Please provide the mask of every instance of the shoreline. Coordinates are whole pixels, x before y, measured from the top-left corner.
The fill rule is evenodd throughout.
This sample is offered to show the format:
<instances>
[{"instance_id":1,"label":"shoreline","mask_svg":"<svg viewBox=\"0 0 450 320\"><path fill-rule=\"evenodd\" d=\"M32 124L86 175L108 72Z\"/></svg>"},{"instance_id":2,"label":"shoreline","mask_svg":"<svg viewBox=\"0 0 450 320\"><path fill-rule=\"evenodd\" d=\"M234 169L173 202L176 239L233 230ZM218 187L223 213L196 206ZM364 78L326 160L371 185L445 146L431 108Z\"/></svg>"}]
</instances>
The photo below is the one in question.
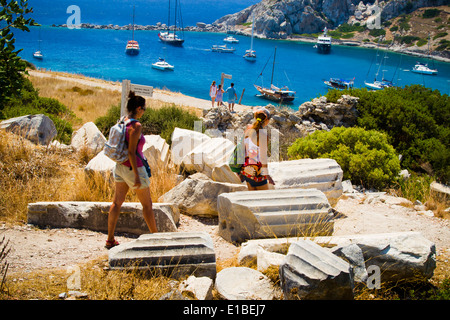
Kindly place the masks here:
<instances>
[{"instance_id":1,"label":"shoreline","mask_svg":"<svg viewBox=\"0 0 450 320\"><path fill-rule=\"evenodd\" d=\"M29 69L28 72L30 76L45 78L52 78L63 81L73 82L79 84L118 92L122 92L122 83L115 81L111 81L90 77L80 74L76 74L64 72L41 70L33 70ZM173 103L178 106L182 107L193 108L205 111L211 109L211 100L202 99L186 95L178 92L174 92L157 88L153 88L153 93L152 97L146 97L152 99L167 103ZM235 104L235 112L252 109L255 106L250 106L239 104Z\"/></svg>"},{"instance_id":2,"label":"shoreline","mask_svg":"<svg viewBox=\"0 0 450 320\"><path fill-rule=\"evenodd\" d=\"M432 53L429 55L419 50L418 51L408 50L399 45L387 45L370 42L365 43L361 41L353 40L348 40L332 39L332 44L337 45L361 48L370 49L377 49L377 48L391 52L413 56L420 58L426 58L446 63L450 63L450 59L437 54ZM201 26L188 26L178 30L176 31L221 33L226 34L223 30L211 24L204 24ZM99 25L87 23L82 23L78 29L114 30L131 30L132 26L130 25L121 26L109 24L110 25ZM269 38L259 35L254 35L255 38L279 41L294 41L306 43L316 43L318 38L296 35L290 36L283 39ZM148 25L144 26L140 25L135 25L135 30L144 31L159 31L166 30L161 23L161 25ZM242 30L236 30L228 33L250 37L252 32L244 29ZM52 25L47 25L48 27L63 28L68 28L66 24L56 25Z\"/></svg>"}]
</instances>

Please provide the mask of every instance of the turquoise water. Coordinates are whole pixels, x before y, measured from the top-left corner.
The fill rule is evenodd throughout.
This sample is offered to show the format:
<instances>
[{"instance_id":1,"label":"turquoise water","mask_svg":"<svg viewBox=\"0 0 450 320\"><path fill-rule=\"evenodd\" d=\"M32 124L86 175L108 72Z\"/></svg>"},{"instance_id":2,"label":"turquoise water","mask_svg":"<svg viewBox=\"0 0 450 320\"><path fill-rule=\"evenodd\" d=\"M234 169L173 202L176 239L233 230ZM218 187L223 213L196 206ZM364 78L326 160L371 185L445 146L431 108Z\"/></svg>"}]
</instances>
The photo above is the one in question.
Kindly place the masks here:
<instances>
[{"instance_id":1,"label":"turquoise water","mask_svg":"<svg viewBox=\"0 0 450 320\"><path fill-rule=\"evenodd\" d=\"M209 87L212 81L220 82L221 73L232 74L232 80L225 80L225 88L233 81L239 94L245 89L242 104L249 105L264 105L269 102L258 97L253 83L269 85L272 67L272 56L277 46L277 55L274 78L274 84L281 86L286 85L297 93L297 98L290 107L297 109L300 104L327 92L323 81L333 77L337 77L350 79L355 77L355 87L363 87L366 80L372 81L379 66L374 62L378 50L333 45L330 55L318 54L311 43L254 39L254 47L258 57L256 62L251 63L241 57L250 46L250 37L236 36L240 43L231 45L237 49L234 54L210 52L210 47L215 44L222 44L226 34L184 32L185 43L182 48L162 44L157 37L158 31L135 31L135 39L140 43L141 51L138 56L129 56L124 53L126 43L131 37L131 31L56 28L45 26L31 28L31 32L16 32L16 48L22 48L21 57L34 63L37 67L64 72L75 73L107 80L120 81L127 79L134 83L164 88L199 98L208 99ZM431 61L428 63L439 70L439 74L435 76L418 75L410 71L417 61L428 62L424 59L393 53L388 53L380 70L384 70L384 76L399 86L418 84L438 90L444 94L450 94L450 63ZM159 58L163 57L176 68L173 72L161 71L151 68L151 64ZM31 54L38 49L39 32L41 39L41 49L45 57L42 61L34 59ZM377 61L384 57L384 52L379 51ZM266 64L263 76L257 79Z\"/></svg>"}]
</instances>

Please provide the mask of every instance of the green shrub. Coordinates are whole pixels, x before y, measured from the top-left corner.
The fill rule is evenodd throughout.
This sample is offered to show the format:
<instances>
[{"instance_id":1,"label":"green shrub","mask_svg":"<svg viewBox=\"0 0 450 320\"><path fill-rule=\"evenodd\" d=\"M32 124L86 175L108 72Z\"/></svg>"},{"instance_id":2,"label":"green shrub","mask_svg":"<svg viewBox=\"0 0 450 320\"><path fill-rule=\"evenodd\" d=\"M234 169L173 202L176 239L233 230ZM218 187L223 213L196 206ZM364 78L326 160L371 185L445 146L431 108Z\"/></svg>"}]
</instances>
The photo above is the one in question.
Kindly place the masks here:
<instances>
[{"instance_id":1,"label":"green shrub","mask_svg":"<svg viewBox=\"0 0 450 320\"><path fill-rule=\"evenodd\" d=\"M448 94L441 95L438 90L432 90L419 85L414 85L403 88L391 88L376 92L371 92L365 89L357 89L340 91L334 90L328 92L327 97L329 101L336 102L342 94L349 94L360 98L357 108L359 113L357 125L368 130L375 130L386 133L389 138L389 143L393 145L397 152L402 155L402 166L413 171L420 172L426 171L430 173L430 169L442 182L448 183L450 176L450 130L448 122L450 115L450 100Z\"/></svg>"},{"instance_id":2,"label":"green shrub","mask_svg":"<svg viewBox=\"0 0 450 320\"><path fill-rule=\"evenodd\" d=\"M172 104L173 105L167 105L159 109L154 109L148 108L140 120L142 124L144 135L156 134L165 139L168 144L171 144L171 136L175 127L192 130L194 129L194 121L199 121L200 119L194 115ZM95 122L96 125L103 134L108 138L110 128L115 124L120 117L120 105L114 106L109 109L107 115L99 118Z\"/></svg>"},{"instance_id":3,"label":"green shrub","mask_svg":"<svg viewBox=\"0 0 450 320\"><path fill-rule=\"evenodd\" d=\"M439 15L441 11L438 9L426 9L423 14L422 17L425 18L433 18Z\"/></svg>"},{"instance_id":4,"label":"green shrub","mask_svg":"<svg viewBox=\"0 0 450 320\"><path fill-rule=\"evenodd\" d=\"M383 36L386 35L386 31L383 29L372 29L371 31L370 29L369 35L375 37Z\"/></svg>"},{"instance_id":5,"label":"green shrub","mask_svg":"<svg viewBox=\"0 0 450 320\"><path fill-rule=\"evenodd\" d=\"M436 40L438 38L447 36L449 34L446 32L441 32L437 34L433 37L433 40Z\"/></svg>"},{"instance_id":6,"label":"green shrub","mask_svg":"<svg viewBox=\"0 0 450 320\"><path fill-rule=\"evenodd\" d=\"M353 182L366 186L380 189L385 188L392 184L396 179L400 171L400 163L397 155L394 149L389 143L386 135L374 130L365 130L361 128L352 128L336 127L329 131L317 131L307 137L296 140L288 150L289 159L310 158L330 158L336 160L341 167L344 173L344 179L349 179Z\"/></svg>"}]
</instances>

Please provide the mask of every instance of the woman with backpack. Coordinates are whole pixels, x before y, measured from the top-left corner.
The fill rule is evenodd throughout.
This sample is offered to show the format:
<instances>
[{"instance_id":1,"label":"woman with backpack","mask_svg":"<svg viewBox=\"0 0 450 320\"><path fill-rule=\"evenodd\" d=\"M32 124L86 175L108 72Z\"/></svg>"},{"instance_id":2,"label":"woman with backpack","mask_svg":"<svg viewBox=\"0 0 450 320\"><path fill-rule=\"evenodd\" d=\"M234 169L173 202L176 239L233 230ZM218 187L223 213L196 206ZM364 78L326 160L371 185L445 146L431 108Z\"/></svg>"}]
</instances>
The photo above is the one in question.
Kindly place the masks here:
<instances>
[{"instance_id":1,"label":"woman with backpack","mask_svg":"<svg viewBox=\"0 0 450 320\"><path fill-rule=\"evenodd\" d=\"M121 207L130 188L134 190L143 208L143 216L151 233L157 232L157 230L154 213L152 207L152 202L150 194L150 182L149 175L144 166L144 162L143 147L145 143L145 139L142 133L142 125L138 120L144 113L146 109L145 104L145 99L140 96L136 96L134 92L130 90L127 106L128 115L124 118L126 125L125 138L128 145L128 160L122 163L117 163L114 169L115 191L113 198L113 202L110 208L108 218L108 237L105 247L109 249L119 244L114 237L114 233L119 216Z\"/></svg>"}]
</instances>

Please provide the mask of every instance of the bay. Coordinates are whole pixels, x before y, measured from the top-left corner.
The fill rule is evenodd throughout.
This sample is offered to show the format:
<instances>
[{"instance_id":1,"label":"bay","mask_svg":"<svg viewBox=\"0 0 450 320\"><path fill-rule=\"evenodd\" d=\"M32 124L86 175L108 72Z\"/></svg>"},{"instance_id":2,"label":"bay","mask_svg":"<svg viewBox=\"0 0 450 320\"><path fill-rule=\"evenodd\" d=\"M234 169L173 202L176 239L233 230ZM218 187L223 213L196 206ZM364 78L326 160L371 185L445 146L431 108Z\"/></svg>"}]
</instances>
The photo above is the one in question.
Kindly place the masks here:
<instances>
[{"instance_id":1,"label":"bay","mask_svg":"<svg viewBox=\"0 0 450 320\"><path fill-rule=\"evenodd\" d=\"M450 64L387 51L385 62L380 68L375 62L376 54L378 62L385 56L384 52L371 49L333 45L331 54L318 54L312 43L293 41L254 39L254 48L258 54L257 62L251 63L241 57L250 46L250 37L236 36L240 43L231 45L237 49L234 53L218 53L210 51L211 45L222 44L226 34L199 32L184 32L185 43L183 47L174 47L166 45L159 41L156 31L135 31L135 39L140 43L141 51L138 56L129 56L125 54L125 44L131 37L131 31L121 30L72 29L43 26L32 27L30 32L15 31L16 47L23 49L19 56L32 62L39 68L55 71L72 73L114 81L129 80L133 83L149 85L208 100L209 87L212 81L220 82L221 73L232 74L232 80L225 80L225 89L233 81L239 96L245 88L242 104L254 106L265 105L269 102L258 97L253 83L270 85L274 48L277 47L274 84L280 86L285 85L296 92L297 99L289 107L297 109L300 104L326 93L327 89L323 82L331 77L350 79L355 78L355 87L363 87L365 80L372 81L379 67L380 71L378 79L382 76L400 86L420 84L433 89L437 89L443 94L450 94ZM420 75L410 71L417 61L427 62L439 70L439 74L435 76ZM171 72L152 69L150 65L160 57L162 57L175 66L175 70ZM32 54L37 50L39 37L44 58L42 61L33 59ZM258 77L264 68L263 76Z\"/></svg>"}]
</instances>

